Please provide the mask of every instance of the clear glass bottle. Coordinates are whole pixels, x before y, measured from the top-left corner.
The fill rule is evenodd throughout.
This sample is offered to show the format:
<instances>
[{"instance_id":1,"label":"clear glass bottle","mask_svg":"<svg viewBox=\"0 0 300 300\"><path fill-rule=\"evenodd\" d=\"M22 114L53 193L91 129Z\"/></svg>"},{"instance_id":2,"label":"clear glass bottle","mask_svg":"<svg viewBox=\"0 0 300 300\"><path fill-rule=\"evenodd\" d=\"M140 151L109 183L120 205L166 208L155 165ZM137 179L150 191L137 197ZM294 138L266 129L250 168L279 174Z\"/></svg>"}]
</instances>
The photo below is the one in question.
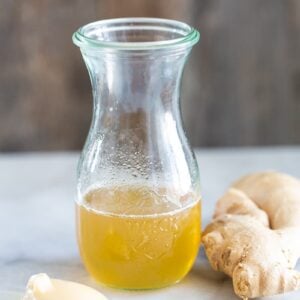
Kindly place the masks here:
<instances>
[{"instance_id":1,"label":"clear glass bottle","mask_svg":"<svg viewBox=\"0 0 300 300\"><path fill-rule=\"evenodd\" d=\"M200 243L200 193L198 167L192 150L183 131L179 101L181 77L186 60L192 47L199 39L199 33L191 27L178 21L148 18L128 18L98 21L82 27L73 36L74 43L79 46L90 76L93 91L94 109L92 124L79 162L78 171L77 225L79 246L83 261L90 274L99 282L113 287L131 289L149 289L162 287L177 282L185 276L192 266L196 257Z\"/></svg>"}]
</instances>

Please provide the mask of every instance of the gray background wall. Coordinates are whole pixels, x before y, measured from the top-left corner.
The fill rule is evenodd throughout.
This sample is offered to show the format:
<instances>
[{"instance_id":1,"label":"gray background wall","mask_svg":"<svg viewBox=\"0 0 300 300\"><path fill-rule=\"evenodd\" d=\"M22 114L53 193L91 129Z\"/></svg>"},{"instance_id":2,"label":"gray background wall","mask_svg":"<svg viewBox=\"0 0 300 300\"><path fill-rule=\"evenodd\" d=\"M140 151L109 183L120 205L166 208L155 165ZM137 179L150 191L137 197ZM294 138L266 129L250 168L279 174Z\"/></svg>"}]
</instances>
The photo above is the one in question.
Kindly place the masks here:
<instances>
[{"instance_id":1,"label":"gray background wall","mask_svg":"<svg viewBox=\"0 0 300 300\"><path fill-rule=\"evenodd\" d=\"M183 87L182 105L185 127L193 146L230 146L295 144L300 143L300 0L167 0L106 0L28 0L24 1L1 0L0 5L0 151L33 150L50 150L77 149L81 148L89 127L92 109L91 90L87 73L78 49L71 43L71 34L80 26L91 21L103 18L133 16L147 16L179 19L189 23L200 30L202 35L200 44L194 48L185 72Z\"/></svg>"}]
</instances>

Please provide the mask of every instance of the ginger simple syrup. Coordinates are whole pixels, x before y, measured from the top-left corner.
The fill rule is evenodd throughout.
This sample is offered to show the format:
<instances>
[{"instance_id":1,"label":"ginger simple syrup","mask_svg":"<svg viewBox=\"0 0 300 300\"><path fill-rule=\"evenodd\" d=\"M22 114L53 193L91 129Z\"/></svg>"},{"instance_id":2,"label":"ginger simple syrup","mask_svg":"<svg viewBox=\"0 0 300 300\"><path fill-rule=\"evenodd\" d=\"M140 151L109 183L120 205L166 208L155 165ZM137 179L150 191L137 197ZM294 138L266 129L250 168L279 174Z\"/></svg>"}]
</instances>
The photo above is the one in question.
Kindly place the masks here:
<instances>
[{"instance_id":1,"label":"ginger simple syrup","mask_svg":"<svg viewBox=\"0 0 300 300\"><path fill-rule=\"evenodd\" d=\"M198 251L200 240L200 201L191 194L182 196L165 189L160 189L160 192L153 192L149 187L124 186L122 187L98 188L87 193L82 204L77 206L79 244L82 257L86 267L93 277L100 282L110 286L129 289L151 289L165 286L178 281L185 276L192 266ZM186 206L173 210L163 198L178 197L176 201Z\"/></svg>"}]
</instances>

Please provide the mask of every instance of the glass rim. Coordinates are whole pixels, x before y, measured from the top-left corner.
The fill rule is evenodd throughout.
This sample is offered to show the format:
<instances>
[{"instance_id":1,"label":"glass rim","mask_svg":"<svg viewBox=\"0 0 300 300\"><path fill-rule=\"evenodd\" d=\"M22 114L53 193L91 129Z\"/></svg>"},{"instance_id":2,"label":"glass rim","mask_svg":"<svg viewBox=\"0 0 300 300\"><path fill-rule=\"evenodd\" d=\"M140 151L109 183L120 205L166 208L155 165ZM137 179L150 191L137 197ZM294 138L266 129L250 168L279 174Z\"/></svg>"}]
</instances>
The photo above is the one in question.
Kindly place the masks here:
<instances>
[{"instance_id":1,"label":"glass rim","mask_svg":"<svg viewBox=\"0 0 300 300\"><path fill-rule=\"evenodd\" d=\"M185 23L180 21L160 18L140 18L135 17L131 18L121 18L105 19L89 23L81 27L73 34L72 39L74 44L81 48L92 49L136 50L145 50L164 49L186 47L191 47L199 41L200 37L199 31ZM159 29L168 32L181 34L182 36L175 38L170 38L170 39L136 42L110 41L102 40L97 38L89 37L86 33L91 27L99 27L102 25L110 25L116 29L126 29L129 31L134 28L142 30L143 29ZM127 23L129 24L121 27L122 23Z\"/></svg>"}]
</instances>

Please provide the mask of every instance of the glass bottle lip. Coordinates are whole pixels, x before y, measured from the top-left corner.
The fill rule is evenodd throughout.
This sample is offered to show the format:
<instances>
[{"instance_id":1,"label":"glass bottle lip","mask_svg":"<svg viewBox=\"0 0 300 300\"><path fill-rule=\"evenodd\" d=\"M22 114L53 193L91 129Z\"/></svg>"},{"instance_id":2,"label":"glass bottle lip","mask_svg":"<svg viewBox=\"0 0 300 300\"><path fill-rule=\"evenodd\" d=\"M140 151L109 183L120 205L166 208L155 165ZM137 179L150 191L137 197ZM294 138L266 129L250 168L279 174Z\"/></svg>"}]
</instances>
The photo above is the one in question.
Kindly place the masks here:
<instances>
[{"instance_id":1,"label":"glass bottle lip","mask_svg":"<svg viewBox=\"0 0 300 300\"><path fill-rule=\"evenodd\" d=\"M111 49L119 51L126 50L151 50L162 49L185 48L190 47L197 43L200 38L200 34L197 30L183 22L168 19L154 18L117 18L113 19L106 19L90 23L81 27L74 33L72 38L75 45L81 48L98 50L103 49ZM133 37L137 36L140 30L140 33L153 31L153 39L139 41L127 41L126 33L131 33ZM134 30L137 34L132 34ZM155 31L159 35L155 36ZM120 37L117 36L119 31Z\"/></svg>"}]
</instances>

